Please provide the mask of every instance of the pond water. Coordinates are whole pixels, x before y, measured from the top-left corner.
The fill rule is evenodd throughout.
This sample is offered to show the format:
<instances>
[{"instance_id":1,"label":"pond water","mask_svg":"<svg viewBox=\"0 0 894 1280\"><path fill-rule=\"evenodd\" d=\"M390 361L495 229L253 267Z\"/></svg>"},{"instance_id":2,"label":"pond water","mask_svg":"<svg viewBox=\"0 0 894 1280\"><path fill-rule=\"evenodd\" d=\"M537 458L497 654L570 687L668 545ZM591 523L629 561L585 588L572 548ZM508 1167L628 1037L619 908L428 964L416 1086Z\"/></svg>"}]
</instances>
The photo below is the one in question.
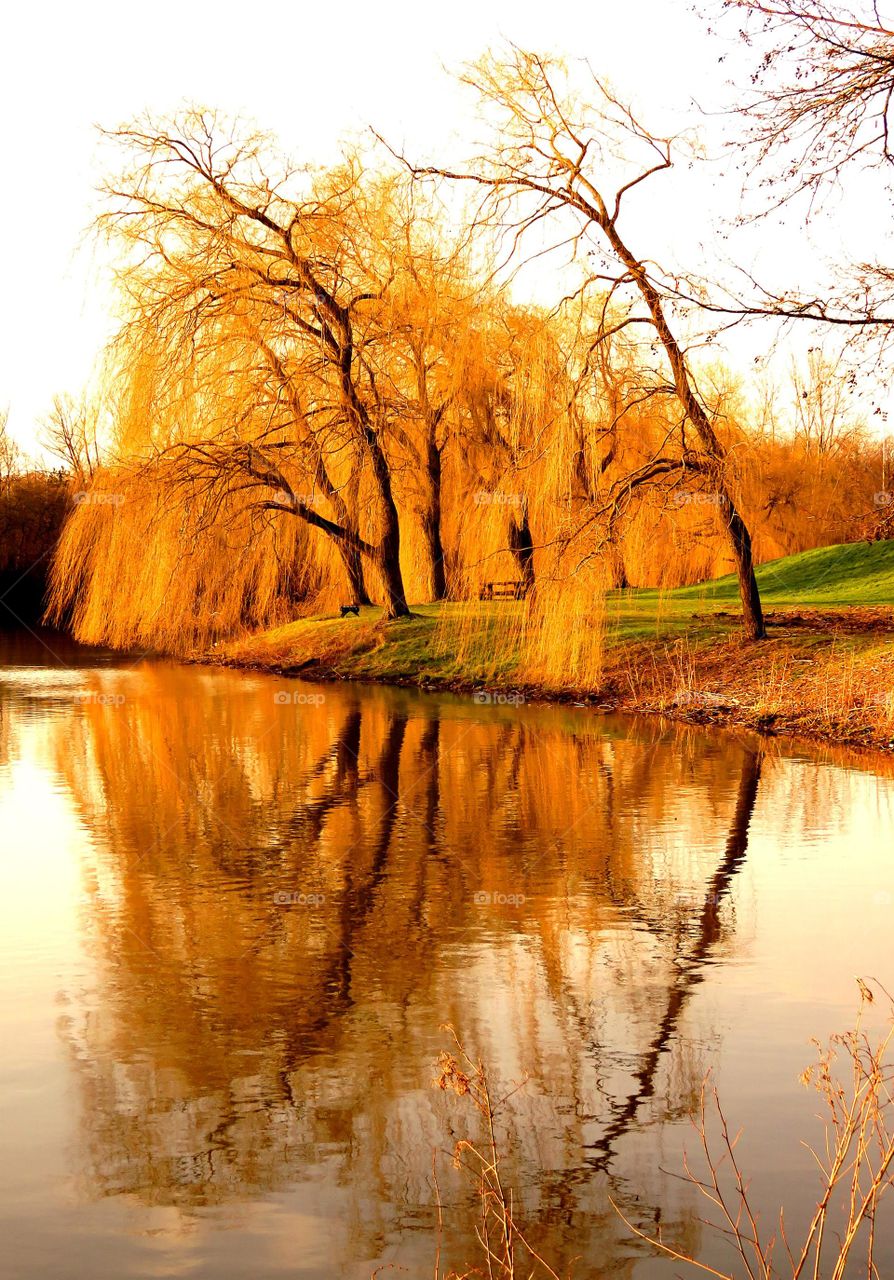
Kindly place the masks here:
<instances>
[{"instance_id":1,"label":"pond water","mask_svg":"<svg viewBox=\"0 0 894 1280\"><path fill-rule=\"evenodd\" d=\"M887 761L556 707L508 705L355 685L322 685L80 649L56 634L0 636L0 916L0 1270L18 1280L179 1276L216 1280L385 1274L433 1276L438 1245L443 1271L479 1264L474 1186L450 1161L455 1142L480 1132L468 1100L434 1088L439 1053L452 1047L449 1023L503 1095L525 1078L498 1115L505 1179L532 1243L563 1274L647 1277L680 1274L631 1235L616 1210L718 1265L731 1262L725 1245L698 1222L706 1207L681 1173L684 1150L698 1163L691 1113L710 1069L767 1228L783 1203L793 1237L811 1212L818 1180L800 1140L816 1137L817 1097L797 1082L819 1039L852 1024L858 1001L855 974L894 984L891 873L894 850L894 784ZM881 1274L894 1269L894 1241L883 1223Z\"/></svg>"}]
</instances>

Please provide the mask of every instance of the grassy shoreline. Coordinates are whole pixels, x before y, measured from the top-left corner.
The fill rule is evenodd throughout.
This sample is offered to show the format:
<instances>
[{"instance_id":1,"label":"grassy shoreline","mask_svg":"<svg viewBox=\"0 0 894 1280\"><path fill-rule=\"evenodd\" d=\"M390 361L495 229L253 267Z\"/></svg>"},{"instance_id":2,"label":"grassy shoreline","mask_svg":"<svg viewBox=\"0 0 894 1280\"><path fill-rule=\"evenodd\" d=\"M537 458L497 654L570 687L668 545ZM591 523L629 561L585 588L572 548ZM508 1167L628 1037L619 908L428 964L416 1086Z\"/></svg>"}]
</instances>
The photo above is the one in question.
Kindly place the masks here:
<instances>
[{"instance_id":1,"label":"grassy shoreline","mask_svg":"<svg viewBox=\"0 0 894 1280\"><path fill-rule=\"evenodd\" d=\"M355 680L479 695L480 701L536 701L573 702L598 709L658 715L695 724L745 728L760 732L894 752L894 610L884 606L841 606L834 608L767 609L769 639L753 645L741 639L734 614L722 608L683 617L652 616L653 634L644 635L645 615L634 628L620 609L607 628L601 676L596 684L582 689L572 682L527 679L520 675L511 645L500 647L499 636L509 630L513 605L455 605L421 606L412 619L384 624L377 609L363 609L360 619L310 618L237 640L201 657L202 661L322 681Z\"/></svg>"},{"instance_id":2,"label":"grassy shoreline","mask_svg":"<svg viewBox=\"0 0 894 1280\"><path fill-rule=\"evenodd\" d=\"M752 644L741 639L737 584L732 576L667 592L650 589L618 591L576 610L560 598L549 611L546 656L541 632L537 661L532 663L524 636L530 617L523 602L471 602L416 606L413 618L386 624L378 608L362 608L359 617L317 616L230 641L196 659L202 661L320 680L357 680L444 691L478 693L481 700L573 702L605 710L657 715L694 724L725 726L894 753L894 540L819 548L762 565L757 572L768 623L768 639ZM576 668L567 656L577 651L566 639L576 627L587 652L587 661Z\"/></svg>"}]
</instances>

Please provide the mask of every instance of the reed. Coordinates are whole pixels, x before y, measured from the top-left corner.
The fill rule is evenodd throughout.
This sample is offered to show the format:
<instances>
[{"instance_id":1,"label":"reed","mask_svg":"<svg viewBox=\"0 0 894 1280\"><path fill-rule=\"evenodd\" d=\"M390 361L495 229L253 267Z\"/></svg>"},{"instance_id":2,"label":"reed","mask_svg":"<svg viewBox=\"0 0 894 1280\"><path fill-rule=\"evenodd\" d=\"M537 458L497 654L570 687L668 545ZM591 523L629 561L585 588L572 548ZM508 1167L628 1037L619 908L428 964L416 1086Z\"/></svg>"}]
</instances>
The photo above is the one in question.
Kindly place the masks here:
<instances>
[{"instance_id":1,"label":"reed","mask_svg":"<svg viewBox=\"0 0 894 1280\"><path fill-rule=\"evenodd\" d=\"M822 1142L806 1145L817 1173L815 1209L798 1239L788 1233L784 1205L769 1229L761 1221L755 1194L737 1155L738 1136L730 1127L716 1089L706 1077L693 1118L701 1170L686 1156L683 1175L705 1206L704 1227L729 1248L732 1258L729 1266L710 1264L661 1232L642 1229L612 1200L613 1208L631 1233L665 1258L719 1280L842 1280L849 1274L862 1274L872 1280L880 1275L876 1260L881 1208L894 1181L894 1000L878 981L857 979L861 1005L853 1027L816 1046L817 1058L801 1075L802 1085L815 1091L821 1103ZM520 1219L508 1169L509 1158L499 1125L503 1104L527 1082L523 1080L500 1094L483 1065L448 1026L452 1044L441 1056L435 1085L466 1100L478 1122L475 1136L459 1138L452 1153L455 1166L464 1171L475 1189L479 1212L476 1233L483 1258L479 1269L471 1261L465 1275L479 1274L511 1280L517 1275L559 1279L560 1272ZM881 1030L871 1030L868 1011L880 995L888 1006ZM441 1280L440 1247L434 1273ZM455 1272L444 1280L458 1280Z\"/></svg>"}]
</instances>

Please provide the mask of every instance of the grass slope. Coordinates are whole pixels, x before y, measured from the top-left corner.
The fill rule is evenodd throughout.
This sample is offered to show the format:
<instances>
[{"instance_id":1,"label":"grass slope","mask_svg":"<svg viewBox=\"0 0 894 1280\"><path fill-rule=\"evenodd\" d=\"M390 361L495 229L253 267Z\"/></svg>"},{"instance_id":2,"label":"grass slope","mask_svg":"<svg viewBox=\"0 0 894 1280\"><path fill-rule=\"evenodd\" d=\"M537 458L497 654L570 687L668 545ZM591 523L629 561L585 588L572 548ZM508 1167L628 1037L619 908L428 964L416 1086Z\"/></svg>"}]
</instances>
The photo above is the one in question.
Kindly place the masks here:
<instances>
[{"instance_id":1,"label":"grass slope","mask_svg":"<svg viewBox=\"0 0 894 1280\"><path fill-rule=\"evenodd\" d=\"M882 606L894 604L894 540L875 543L856 543L820 548L765 563L756 570L764 607L771 612L775 608L845 608L851 606ZM706 639L729 628L729 619L719 616L739 608L739 591L736 576L728 575L720 579L666 591L651 589L634 589L612 593L608 598L609 637L624 640L692 631Z\"/></svg>"},{"instance_id":2,"label":"grass slope","mask_svg":"<svg viewBox=\"0 0 894 1280\"><path fill-rule=\"evenodd\" d=\"M894 603L894 540L875 543L854 543L820 548L762 564L756 571L763 598L769 603L777 602L796 605L858 605ZM738 597L738 585L734 575L729 575L708 585L712 598L732 600ZM674 592L679 598L699 592L700 587L685 587Z\"/></svg>"}]
</instances>

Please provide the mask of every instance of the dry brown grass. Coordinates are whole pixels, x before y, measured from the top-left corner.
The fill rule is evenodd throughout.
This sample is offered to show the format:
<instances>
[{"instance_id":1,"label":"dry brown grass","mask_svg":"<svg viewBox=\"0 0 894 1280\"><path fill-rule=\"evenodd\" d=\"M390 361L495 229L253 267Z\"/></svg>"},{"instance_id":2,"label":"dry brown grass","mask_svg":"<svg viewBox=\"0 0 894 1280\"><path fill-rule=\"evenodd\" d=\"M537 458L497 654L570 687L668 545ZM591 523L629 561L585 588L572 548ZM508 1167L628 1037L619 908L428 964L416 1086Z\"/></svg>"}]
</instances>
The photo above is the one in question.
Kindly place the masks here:
<instances>
[{"instance_id":1,"label":"dry brown grass","mask_svg":"<svg viewBox=\"0 0 894 1280\"><path fill-rule=\"evenodd\" d=\"M737 638L642 642L609 651L605 667L605 695L611 693L617 705L631 711L656 712L699 723L748 726L762 731L889 749L894 745L894 646L884 631L844 634L797 628L773 629L770 640L758 646L742 644Z\"/></svg>"},{"instance_id":2,"label":"dry brown grass","mask_svg":"<svg viewBox=\"0 0 894 1280\"><path fill-rule=\"evenodd\" d=\"M821 1280L843 1280L852 1261L868 1280L878 1280L880 1273L875 1262L879 1205L894 1181L894 1065L889 1058L894 1031L894 1002L877 981L872 984L890 1003L887 1029L875 1040L864 1028L865 1011L876 1000L872 987L858 978L862 1005L854 1028L833 1036L825 1047L816 1042L818 1060L802 1074L801 1083L815 1089L821 1100L825 1139L819 1149L805 1143L819 1174L816 1207L800 1242L788 1238L783 1207L779 1209L778 1224L768 1232L760 1223L746 1177L736 1155L737 1138L730 1130L715 1088L703 1087L699 1113L694 1120L705 1171L697 1174L686 1161L685 1175L710 1207L704 1224L727 1240L735 1257L731 1270L719 1270L685 1253L660 1235L643 1233L618 1210L630 1230L662 1254L722 1280ZM711 1114L716 1118L719 1135L714 1139L708 1128Z\"/></svg>"},{"instance_id":3,"label":"dry brown grass","mask_svg":"<svg viewBox=\"0 0 894 1280\"><path fill-rule=\"evenodd\" d=\"M453 1049L440 1055L435 1085L468 1100L483 1122L485 1139L479 1142L464 1137L454 1145L453 1162L455 1167L466 1172L474 1185L479 1205L479 1218L475 1231L483 1255L484 1270L474 1267L462 1275L486 1275L492 1280L512 1280L522 1273L531 1280L538 1276L559 1280L559 1275L540 1254L528 1238L516 1215L514 1190L505 1183L502 1145L498 1132L499 1115L507 1100L525 1085L525 1081L515 1084L503 1096L496 1096L482 1061L471 1056L452 1028L444 1027L452 1037ZM435 1266L435 1280L441 1280L439 1254ZM464 1280L453 1271L444 1280Z\"/></svg>"},{"instance_id":4,"label":"dry brown grass","mask_svg":"<svg viewBox=\"0 0 894 1280\"><path fill-rule=\"evenodd\" d=\"M684 1176L707 1206L703 1225L730 1245L733 1261L727 1270L700 1260L660 1233L643 1232L611 1201L628 1230L659 1253L697 1271L728 1280L842 1280L846 1274L863 1274L869 1280L880 1280L876 1257L880 1204L894 1181L894 1062L890 1059L894 1032L894 1001L880 983L858 979L860 1007L854 1028L832 1036L825 1046L816 1041L817 1059L802 1075L800 1083L815 1090L820 1100L824 1139L818 1148L805 1144L817 1168L816 1206L800 1240L791 1239L786 1228L784 1206L769 1231L762 1224L737 1153L738 1136L731 1131L715 1088L705 1079L693 1121L704 1171L698 1173L684 1157ZM468 1174L478 1195L479 1217L476 1232L484 1263L463 1273L507 1280L521 1274L559 1279L559 1272L544 1258L515 1216L516 1198L505 1174L506 1154L499 1136L499 1117L503 1102L526 1083L515 1084L507 1095L496 1096L486 1069L448 1026L454 1046L440 1057L436 1085L469 1100L473 1112L483 1123L483 1139L460 1138L453 1151L454 1165ZM868 1011L880 993L889 1004L884 1030L873 1035L865 1026ZM441 1278L439 1251L434 1276Z\"/></svg>"}]
</instances>

